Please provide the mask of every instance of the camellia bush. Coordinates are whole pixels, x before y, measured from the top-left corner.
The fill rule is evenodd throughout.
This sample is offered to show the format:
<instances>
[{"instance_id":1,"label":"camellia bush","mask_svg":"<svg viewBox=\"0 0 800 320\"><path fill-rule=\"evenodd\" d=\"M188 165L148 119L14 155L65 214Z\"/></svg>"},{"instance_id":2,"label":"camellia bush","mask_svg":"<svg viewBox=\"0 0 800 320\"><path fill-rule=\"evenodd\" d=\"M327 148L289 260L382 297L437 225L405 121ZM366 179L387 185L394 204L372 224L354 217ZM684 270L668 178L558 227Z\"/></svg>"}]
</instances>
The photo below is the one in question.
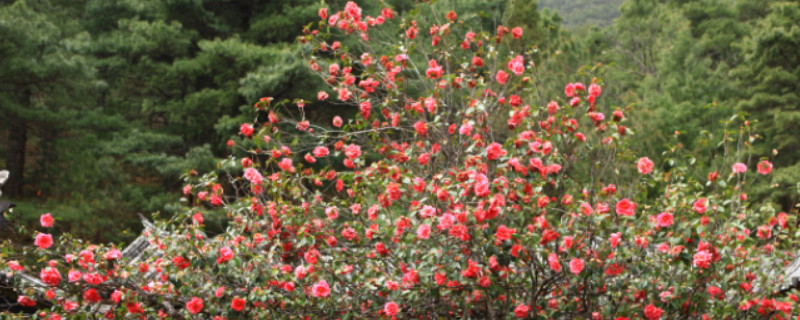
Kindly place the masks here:
<instances>
[{"instance_id":1,"label":"camellia bush","mask_svg":"<svg viewBox=\"0 0 800 320\"><path fill-rule=\"evenodd\" d=\"M229 143L235 155L220 164L220 173L189 173L184 191L189 204L181 213L145 231L150 248L134 261L122 255L119 248L86 244L67 235L50 235L57 214L42 216L42 229L31 235L37 247L4 246L5 271L19 295L19 305L39 308L33 316L44 319L122 318L223 319L377 319L697 319L788 318L796 314L797 296L783 291L783 269L793 258L790 244L796 237L795 218L747 199L746 186L772 170L769 160L749 153L755 136L746 121L733 117L713 159L707 160L707 176L693 176L700 160L677 146L663 155L637 154L627 143L638 135L626 127L628 111L605 106L601 81L584 75L546 100L536 96L534 53L519 43L523 28L499 25L493 30L473 30L476 14L452 11L442 3L424 4L401 20L389 6L378 12L365 12L351 1L343 8L321 8L319 23L308 27L301 39L309 48L304 59L331 87L314 98L341 107L341 115L317 124L304 116L315 100L276 101L265 97L253 105L253 117ZM212 235L205 224L211 219L222 219L223 231ZM37 275L44 287L21 281L21 274Z\"/></svg>"}]
</instances>

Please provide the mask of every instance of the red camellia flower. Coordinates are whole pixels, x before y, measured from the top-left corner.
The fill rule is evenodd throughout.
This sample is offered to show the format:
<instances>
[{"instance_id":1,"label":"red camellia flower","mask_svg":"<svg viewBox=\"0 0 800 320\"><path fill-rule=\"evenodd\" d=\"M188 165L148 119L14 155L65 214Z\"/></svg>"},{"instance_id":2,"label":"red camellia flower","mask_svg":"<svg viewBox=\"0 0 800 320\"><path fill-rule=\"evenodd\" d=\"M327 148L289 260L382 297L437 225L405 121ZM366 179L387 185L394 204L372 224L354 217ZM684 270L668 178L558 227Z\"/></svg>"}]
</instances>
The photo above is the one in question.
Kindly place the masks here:
<instances>
[{"instance_id":1,"label":"red camellia flower","mask_svg":"<svg viewBox=\"0 0 800 320\"><path fill-rule=\"evenodd\" d=\"M495 160L507 154L507 151L503 149L501 144L493 142L494 143L489 144L489 145L486 150L487 152L487 159L490 160Z\"/></svg>"},{"instance_id":2,"label":"red camellia flower","mask_svg":"<svg viewBox=\"0 0 800 320\"><path fill-rule=\"evenodd\" d=\"M616 205L616 213L621 216L631 216L635 215L636 204L625 197L624 199L620 200Z\"/></svg>"},{"instance_id":3,"label":"red camellia flower","mask_svg":"<svg viewBox=\"0 0 800 320\"><path fill-rule=\"evenodd\" d=\"M569 262L570 272L577 275L578 274L584 269L584 261L578 258L574 258Z\"/></svg>"},{"instance_id":4,"label":"red camellia flower","mask_svg":"<svg viewBox=\"0 0 800 320\"><path fill-rule=\"evenodd\" d=\"M45 267L40 273L40 278L42 282L50 286L55 286L59 284L62 278L61 274L59 272L56 268L50 267Z\"/></svg>"},{"instance_id":5,"label":"red camellia flower","mask_svg":"<svg viewBox=\"0 0 800 320\"><path fill-rule=\"evenodd\" d=\"M186 308L190 313L195 314L196 314L202 311L204 305L202 299L198 297L193 297L190 301L186 303Z\"/></svg>"},{"instance_id":6,"label":"red camellia flower","mask_svg":"<svg viewBox=\"0 0 800 320\"><path fill-rule=\"evenodd\" d=\"M36 302L28 297L27 296L19 295L18 298L17 303L22 306L25 307L32 307L36 305Z\"/></svg>"},{"instance_id":7,"label":"red camellia flower","mask_svg":"<svg viewBox=\"0 0 800 320\"><path fill-rule=\"evenodd\" d=\"M504 225L500 225L497 229L496 233L496 237L497 241L501 241L510 240L512 235L516 233L516 229L509 228Z\"/></svg>"},{"instance_id":8,"label":"red camellia flower","mask_svg":"<svg viewBox=\"0 0 800 320\"><path fill-rule=\"evenodd\" d=\"M530 311L530 307L524 304L520 304L515 308L514 312L517 317L521 319L527 318Z\"/></svg>"},{"instance_id":9,"label":"red camellia flower","mask_svg":"<svg viewBox=\"0 0 800 320\"><path fill-rule=\"evenodd\" d=\"M129 313L134 314L140 314L144 312L144 311L139 302L126 302L126 307Z\"/></svg>"},{"instance_id":10,"label":"red camellia flower","mask_svg":"<svg viewBox=\"0 0 800 320\"><path fill-rule=\"evenodd\" d=\"M763 160L757 164L757 171L759 174L766 175L770 173L773 167L772 163L766 160Z\"/></svg>"},{"instance_id":11,"label":"red camellia flower","mask_svg":"<svg viewBox=\"0 0 800 320\"><path fill-rule=\"evenodd\" d=\"M249 138L252 137L253 132L254 134L254 129L251 125L247 123L243 123L240 127L240 133Z\"/></svg>"},{"instance_id":12,"label":"red camellia flower","mask_svg":"<svg viewBox=\"0 0 800 320\"><path fill-rule=\"evenodd\" d=\"M34 244L42 249L46 249L50 248L53 244L53 240L52 235L43 233L39 233L35 238Z\"/></svg>"},{"instance_id":13,"label":"red camellia flower","mask_svg":"<svg viewBox=\"0 0 800 320\"><path fill-rule=\"evenodd\" d=\"M386 315L391 316L392 316L396 315L399 311L399 307L397 303L393 302L387 302L384 306L383 310Z\"/></svg>"},{"instance_id":14,"label":"red camellia flower","mask_svg":"<svg viewBox=\"0 0 800 320\"><path fill-rule=\"evenodd\" d=\"M638 171L642 174L648 174L652 172L654 164L650 159L646 157L643 157L638 160L637 167Z\"/></svg>"},{"instance_id":15,"label":"red camellia flower","mask_svg":"<svg viewBox=\"0 0 800 320\"><path fill-rule=\"evenodd\" d=\"M45 213L40 216L40 223L42 227L52 227L54 222L54 220L50 213Z\"/></svg>"},{"instance_id":16,"label":"red camellia flower","mask_svg":"<svg viewBox=\"0 0 800 320\"><path fill-rule=\"evenodd\" d=\"M20 265L18 261L13 260L8 262L7 263L8 268L12 270L13 271L23 271L24 269L24 267Z\"/></svg>"},{"instance_id":17,"label":"red camellia flower","mask_svg":"<svg viewBox=\"0 0 800 320\"><path fill-rule=\"evenodd\" d=\"M644 309L644 313L645 317L649 320L657 320L661 318L663 311L663 310L659 308L654 306L653 304L648 304Z\"/></svg>"},{"instance_id":18,"label":"red camellia flower","mask_svg":"<svg viewBox=\"0 0 800 320\"><path fill-rule=\"evenodd\" d=\"M506 84L509 78L509 76L505 71L501 70L498 70L496 76L496 81L501 84Z\"/></svg>"},{"instance_id":19,"label":"red camellia flower","mask_svg":"<svg viewBox=\"0 0 800 320\"><path fill-rule=\"evenodd\" d=\"M325 280L322 280L312 286L311 292L312 296L319 298L324 298L329 296L330 294L330 288L328 284Z\"/></svg>"},{"instance_id":20,"label":"red camellia flower","mask_svg":"<svg viewBox=\"0 0 800 320\"><path fill-rule=\"evenodd\" d=\"M514 27L511 31L512 37L515 39L519 39L523 34L523 29L520 27Z\"/></svg>"},{"instance_id":21,"label":"red camellia flower","mask_svg":"<svg viewBox=\"0 0 800 320\"><path fill-rule=\"evenodd\" d=\"M246 300L241 298L237 296L232 299L231 308L236 311L243 311L246 306Z\"/></svg>"}]
</instances>

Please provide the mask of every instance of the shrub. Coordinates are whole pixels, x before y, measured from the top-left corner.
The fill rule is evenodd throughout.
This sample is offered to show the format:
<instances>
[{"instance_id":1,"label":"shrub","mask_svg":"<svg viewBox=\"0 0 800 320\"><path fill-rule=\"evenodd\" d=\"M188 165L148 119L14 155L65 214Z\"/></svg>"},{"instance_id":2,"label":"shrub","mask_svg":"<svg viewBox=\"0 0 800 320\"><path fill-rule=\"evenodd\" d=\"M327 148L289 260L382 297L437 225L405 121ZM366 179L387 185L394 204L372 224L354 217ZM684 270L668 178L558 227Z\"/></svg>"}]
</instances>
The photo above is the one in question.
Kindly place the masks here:
<instances>
[{"instance_id":1,"label":"shrub","mask_svg":"<svg viewBox=\"0 0 800 320\"><path fill-rule=\"evenodd\" d=\"M254 104L254 122L241 125L240 137L229 144L248 155L226 160L222 167L231 169L228 181L212 175L188 175L184 192L195 204L146 233L154 249L133 264L112 248L88 245L61 235L52 249L26 250L48 265L7 263L9 267L38 274L49 287L43 296L34 288L19 285L25 299L50 303L42 315L51 319L101 312L111 316L235 319L243 318L507 318L616 319L788 317L794 309L796 296L784 297L773 292L782 284L782 268L789 260L785 240L793 238L793 217L747 201L746 186L758 176L748 153L751 142L748 123L734 118L729 123L740 131L720 143L733 150L717 160L725 164L704 178L689 175L695 159L677 147L662 156L639 155L626 142L636 137L626 126L625 110L604 107L600 79L577 79L543 106L533 102L535 64L516 40L525 30L501 25L491 32L474 30L455 13L436 5L422 5L415 20L396 21L392 9L367 13L350 1L342 10L320 9L321 23L308 28L301 40L313 47L306 59L331 87L316 98L340 103L342 110L359 110L353 117L314 124L305 118L304 108L315 101L274 101L267 97ZM214 211L223 211L227 225L222 233L208 236L204 229L205 216ZM767 159L758 164L758 174L769 174Z\"/></svg>"}]
</instances>

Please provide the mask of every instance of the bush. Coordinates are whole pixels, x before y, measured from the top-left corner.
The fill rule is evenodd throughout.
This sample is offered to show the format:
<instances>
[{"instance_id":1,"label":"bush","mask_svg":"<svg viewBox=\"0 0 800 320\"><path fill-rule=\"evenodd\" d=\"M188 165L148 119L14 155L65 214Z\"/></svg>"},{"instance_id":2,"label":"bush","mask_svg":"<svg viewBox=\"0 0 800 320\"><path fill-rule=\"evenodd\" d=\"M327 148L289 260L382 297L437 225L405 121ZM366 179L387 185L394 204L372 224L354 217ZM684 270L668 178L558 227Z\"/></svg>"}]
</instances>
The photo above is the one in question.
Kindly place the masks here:
<instances>
[{"instance_id":1,"label":"bush","mask_svg":"<svg viewBox=\"0 0 800 320\"><path fill-rule=\"evenodd\" d=\"M537 84L528 77L536 68L516 38L525 30L503 25L490 32L470 29L470 24L440 4L421 5L414 20L397 21L391 8L368 15L351 1L340 11L320 9L321 23L305 30L309 64L331 87L316 98L358 113L349 119L334 118L330 124L308 122L303 109L314 101L274 101L267 97L254 104L254 121L240 126L240 137L228 144L246 157L230 158L219 167L229 169L228 179L190 174L184 192L194 205L146 232L153 249L133 264L113 248L87 245L64 234L51 249L48 236L36 235L38 250L19 250L4 244L16 260L27 261L22 252L47 264L8 262L7 267L38 274L49 287L45 294L18 281L22 304L46 303L43 318L88 316L95 311L111 316L235 319L254 318L536 318L583 319L788 317L794 309L796 297L778 295L783 265L788 264L787 241L794 238L793 217L747 200L746 186L770 169L768 160L747 162L752 141L747 122L734 118L728 123L741 129L721 142L730 151L717 160L725 165L703 177L690 176L695 159L677 147L653 160L630 149L627 141L636 137L626 126L626 114L604 106L599 79L577 79L545 105L530 105ZM224 219L224 231L208 235L203 224L209 218Z\"/></svg>"}]
</instances>

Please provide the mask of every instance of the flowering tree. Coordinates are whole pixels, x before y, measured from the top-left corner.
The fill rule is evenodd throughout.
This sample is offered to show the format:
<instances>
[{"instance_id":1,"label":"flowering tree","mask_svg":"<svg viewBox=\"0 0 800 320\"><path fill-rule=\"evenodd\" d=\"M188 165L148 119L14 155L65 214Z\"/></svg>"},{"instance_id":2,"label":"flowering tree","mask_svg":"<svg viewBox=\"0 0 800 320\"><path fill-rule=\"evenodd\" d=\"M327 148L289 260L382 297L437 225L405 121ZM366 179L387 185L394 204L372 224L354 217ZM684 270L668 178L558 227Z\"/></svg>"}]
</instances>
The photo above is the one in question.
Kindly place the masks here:
<instances>
[{"instance_id":1,"label":"flowering tree","mask_svg":"<svg viewBox=\"0 0 800 320\"><path fill-rule=\"evenodd\" d=\"M275 102L267 97L254 104L254 122L240 125L240 138L230 144L248 156L228 159L221 165L232 170L228 182L213 174L188 176L184 193L196 202L222 210L228 223L224 232L210 237L204 230L204 206L190 207L147 234L154 251L132 263L122 258L119 249L84 244L65 235L55 239L44 229L35 236L36 250L17 250L5 264L10 272L37 273L46 288L34 288L18 282L21 306L45 305L40 317L56 319L82 315L233 319L246 318L565 318L618 319L788 317L795 311L797 297L777 295L783 268L791 259L784 244L793 237L791 216L747 201L746 185L772 169L768 160L746 161L752 140L747 122L730 120L741 129L721 142L730 151L718 160L717 169L701 179L688 174L696 159L678 149L653 160L629 149L626 140L635 137L626 126L625 112L602 105L602 86L595 78L569 84L548 103L539 103L533 95L535 67L517 40L525 30L500 24L492 32L473 30L457 13L438 5L424 5L414 20L397 21L391 8L368 14L351 1L341 10L321 8L318 28L308 28L301 40L312 46L307 61L331 86L315 98L340 103L343 110L357 109L353 116L334 117L331 123L312 123L304 117L305 100ZM53 227L53 217L42 216L42 228ZM47 262L41 266L22 254Z\"/></svg>"}]
</instances>

